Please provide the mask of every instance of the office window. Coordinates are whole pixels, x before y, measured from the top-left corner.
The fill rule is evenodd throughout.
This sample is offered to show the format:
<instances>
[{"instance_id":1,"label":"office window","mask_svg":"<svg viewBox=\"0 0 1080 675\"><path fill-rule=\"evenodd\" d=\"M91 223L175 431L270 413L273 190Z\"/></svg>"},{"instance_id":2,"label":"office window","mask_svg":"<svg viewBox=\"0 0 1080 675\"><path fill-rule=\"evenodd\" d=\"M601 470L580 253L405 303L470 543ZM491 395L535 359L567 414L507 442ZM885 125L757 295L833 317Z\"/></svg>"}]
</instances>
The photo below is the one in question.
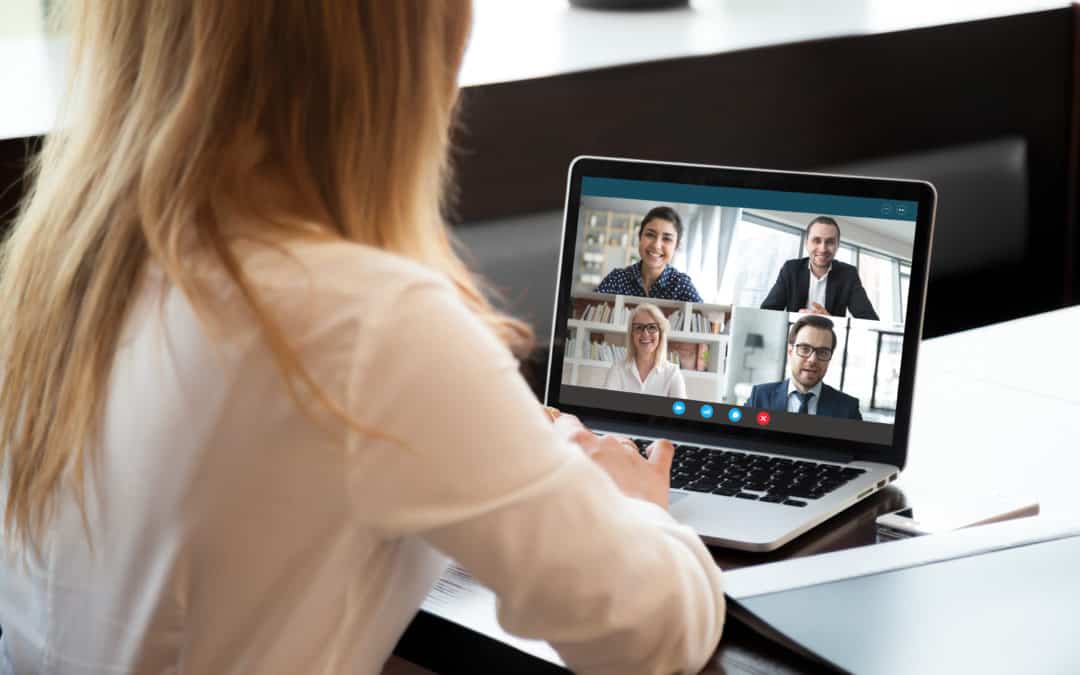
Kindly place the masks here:
<instances>
[{"instance_id":1,"label":"office window","mask_svg":"<svg viewBox=\"0 0 1080 675\"><path fill-rule=\"evenodd\" d=\"M902 321L906 320L906 314L908 303L908 291L910 282L911 270L910 265L901 263L899 266L899 289L901 301L900 312Z\"/></svg>"},{"instance_id":2,"label":"office window","mask_svg":"<svg viewBox=\"0 0 1080 675\"><path fill-rule=\"evenodd\" d=\"M878 346L877 363L875 371L874 394L871 403L871 408L895 411L897 398L902 351L902 336L889 333L881 333Z\"/></svg>"},{"instance_id":3,"label":"office window","mask_svg":"<svg viewBox=\"0 0 1080 675\"><path fill-rule=\"evenodd\" d=\"M862 249L859 254L859 274L866 292L880 319L884 321L899 321L900 317L897 311L896 285L895 260Z\"/></svg>"},{"instance_id":4,"label":"office window","mask_svg":"<svg viewBox=\"0 0 1080 675\"><path fill-rule=\"evenodd\" d=\"M749 214L737 223L730 252L727 256L718 297L718 303L745 306L759 306L773 285L784 262L798 256L802 240L798 230L772 224L766 220Z\"/></svg>"},{"instance_id":5,"label":"office window","mask_svg":"<svg viewBox=\"0 0 1080 675\"><path fill-rule=\"evenodd\" d=\"M852 329L847 336L846 351L838 355L843 361L831 365L825 382L833 386L838 386L829 380L829 376L833 375L833 369L839 366L838 370L842 370L842 391L859 399L861 410L866 411L870 409L873 394L874 370L877 359L877 333L869 330Z\"/></svg>"},{"instance_id":6,"label":"office window","mask_svg":"<svg viewBox=\"0 0 1080 675\"><path fill-rule=\"evenodd\" d=\"M858 257L856 247L841 244L835 257L836 260L855 266L857 266Z\"/></svg>"}]
</instances>

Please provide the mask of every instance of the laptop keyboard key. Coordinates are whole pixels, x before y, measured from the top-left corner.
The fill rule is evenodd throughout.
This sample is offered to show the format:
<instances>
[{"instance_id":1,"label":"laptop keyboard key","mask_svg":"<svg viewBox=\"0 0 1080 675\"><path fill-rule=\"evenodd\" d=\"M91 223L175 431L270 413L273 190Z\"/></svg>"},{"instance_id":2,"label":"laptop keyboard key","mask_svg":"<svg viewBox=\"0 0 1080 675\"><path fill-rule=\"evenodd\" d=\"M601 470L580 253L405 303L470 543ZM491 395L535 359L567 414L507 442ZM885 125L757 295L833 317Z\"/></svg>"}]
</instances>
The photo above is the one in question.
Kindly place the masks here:
<instances>
[{"instance_id":1,"label":"laptop keyboard key","mask_svg":"<svg viewBox=\"0 0 1080 675\"><path fill-rule=\"evenodd\" d=\"M792 499L788 499L782 502L782 503L786 505L798 507L805 507L808 503L803 501Z\"/></svg>"},{"instance_id":2,"label":"laptop keyboard key","mask_svg":"<svg viewBox=\"0 0 1080 675\"><path fill-rule=\"evenodd\" d=\"M752 500L756 500L760 497L755 494L747 492L741 492L735 495L736 499L737 498Z\"/></svg>"},{"instance_id":3,"label":"laptop keyboard key","mask_svg":"<svg viewBox=\"0 0 1080 675\"><path fill-rule=\"evenodd\" d=\"M782 502L788 498L782 495L774 494L770 493L765 495L766 496L761 497L759 501L771 503L778 503Z\"/></svg>"},{"instance_id":4,"label":"laptop keyboard key","mask_svg":"<svg viewBox=\"0 0 1080 675\"><path fill-rule=\"evenodd\" d=\"M700 492L711 492L712 488L698 484L691 483L684 486L683 489L691 491Z\"/></svg>"}]
</instances>

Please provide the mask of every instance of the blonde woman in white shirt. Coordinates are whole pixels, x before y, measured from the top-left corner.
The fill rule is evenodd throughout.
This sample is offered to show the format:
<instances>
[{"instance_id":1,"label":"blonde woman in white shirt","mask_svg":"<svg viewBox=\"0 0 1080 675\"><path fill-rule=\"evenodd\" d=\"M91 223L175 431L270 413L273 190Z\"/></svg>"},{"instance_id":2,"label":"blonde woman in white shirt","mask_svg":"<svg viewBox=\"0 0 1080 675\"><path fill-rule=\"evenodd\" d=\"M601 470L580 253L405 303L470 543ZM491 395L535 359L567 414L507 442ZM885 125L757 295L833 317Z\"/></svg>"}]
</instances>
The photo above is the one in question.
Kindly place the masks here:
<instances>
[{"instance_id":1,"label":"blonde woman in white shirt","mask_svg":"<svg viewBox=\"0 0 1080 675\"><path fill-rule=\"evenodd\" d=\"M456 82L471 18L468 2L137 0L66 0L52 6L71 12L72 92L33 176L33 188L3 249L0 281L0 673L377 673L450 555L497 593L500 622L513 634L549 640L573 669L587 673L672 673L700 669L716 646L724 618L719 573L700 539L665 513L672 445L657 441L644 461L627 439L595 437L566 416L552 424L518 373L513 351L528 348L528 328L492 310L452 248L440 211Z\"/></svg>"},{"instance_id":2,"label":"blonde woman in white shirt","mask_svg":"<svg viewBox=\"0 0 1080 675\"><path fill-rule=\"evenodd\" d=\"M669 323L660 309L651 303L644 303L637 306L628 318L626 340L626 358L615 363L610 369L605 379L605 389L677 398L686 398L685 383L679 367L667 360Z\"/></svg>"}]
</instances>

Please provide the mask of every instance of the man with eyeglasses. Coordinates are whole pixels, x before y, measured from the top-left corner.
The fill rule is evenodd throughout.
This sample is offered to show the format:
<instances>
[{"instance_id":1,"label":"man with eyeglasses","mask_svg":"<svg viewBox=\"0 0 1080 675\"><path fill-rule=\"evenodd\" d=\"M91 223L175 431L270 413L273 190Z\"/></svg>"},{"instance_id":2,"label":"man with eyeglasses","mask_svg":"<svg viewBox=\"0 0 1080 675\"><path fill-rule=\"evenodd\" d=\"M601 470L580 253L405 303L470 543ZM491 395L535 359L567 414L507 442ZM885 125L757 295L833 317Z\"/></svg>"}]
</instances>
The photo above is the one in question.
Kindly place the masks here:
<instances>
[{"instance_id":1,"label":"man with eyeglasses","mask_svg":"<svg viewBox=\"0 0 1080 675\"><path fill-rule=\"evenodd\" d=\"M788 351L790 366L790 378L777 382L755 385L745 406L753 408L779 410L794 413L862 420L858 399L835 389L823 383L837 343L837 338L831 321L819 315L808 315L799 319L791 328L788 335Z\"/></svg>"}]
</instances>

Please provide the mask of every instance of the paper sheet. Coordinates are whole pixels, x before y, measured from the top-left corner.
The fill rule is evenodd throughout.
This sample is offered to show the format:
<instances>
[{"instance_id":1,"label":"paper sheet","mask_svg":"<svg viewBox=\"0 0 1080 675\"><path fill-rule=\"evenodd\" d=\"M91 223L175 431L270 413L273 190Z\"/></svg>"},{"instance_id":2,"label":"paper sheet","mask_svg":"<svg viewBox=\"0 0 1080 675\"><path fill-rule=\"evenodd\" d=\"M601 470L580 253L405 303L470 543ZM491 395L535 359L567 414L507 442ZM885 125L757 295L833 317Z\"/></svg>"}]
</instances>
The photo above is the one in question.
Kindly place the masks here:
<instances>
[{"instance_id":1,"label":"paper sheet","mask_svg":"<svg viewBox=\"0 0 1080 675\"><path fill-rule=\"evenodd\" d=\"M499 624L496 617L496 599L494 593L474 579L464 568L452 562L437 582L421 606L422 610L504 643L533 656L560 666L566 666L555 651L547 642L520 638L507 633Z\"/></svg>"}]
</instances>

